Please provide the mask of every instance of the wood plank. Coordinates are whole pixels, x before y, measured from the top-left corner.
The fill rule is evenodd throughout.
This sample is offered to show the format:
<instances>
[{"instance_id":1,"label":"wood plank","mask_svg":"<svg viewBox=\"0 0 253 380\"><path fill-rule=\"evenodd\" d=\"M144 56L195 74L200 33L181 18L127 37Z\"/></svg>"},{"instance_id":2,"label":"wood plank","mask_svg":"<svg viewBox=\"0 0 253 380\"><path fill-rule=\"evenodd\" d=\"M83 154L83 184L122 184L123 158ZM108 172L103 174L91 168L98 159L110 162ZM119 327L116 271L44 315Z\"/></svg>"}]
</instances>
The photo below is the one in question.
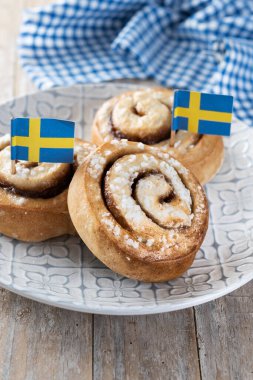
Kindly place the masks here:
<instances>
[{"instance_id":1,"label":"wood plank","mask_svg":"<svg viewBox=\"0 0 253 380\"><path fill-rule=\"evenodd\" d=\"M197 336L198 336L202 378L210 380L216 379L217 380L253 380L253 361L252 357L253 349L253 281L227 296L206 304L196 307Z\"/></svg>"},{"instance_id":2,"label":"wood plank","mask_svg":"<svg viewBox=\"0 0 253 380\"><path fill-rule=\"evenodd\" d=\"M36 91L36 87L35 86L30 80L27 75L23 70L21 66L19 61L17 49L15 49L15 66L14 91L14 95L17 96L21 96ZM33 0L20 0L22 11L26 9L46 5L51 3L55 3L55 0L40 0L36 2ZM22 19L22 12L20 11L17 17L17 22L16 35L18 36Z\"/></svg>"},{"instance_id":3,"label":"wood plank","mask_svg":"<svg viewBox=\"0 0 253 380\"><path fill-rule=\"evenodd\" d=\"M8 0L1 0L0 25L0 81L1 85L0 98L0 102L6 101L6 100L12 98L13 92L14 74L16 53L15 44L17 33L18 24L17 23L18 16L21 10L21 1L14 2L11 6Z\"/></svg>"},{"instance_id":4,"label":"wood plank","mask_svg":"<svg viewBox=\"0 0 253 380\"><path fill-rule=\"evenodd\" d=\"M80 379L84 373L87 380L92 379L92 317L91 315L59 309L37 303L13 294L1 289L0 305L1 309L0 328L0 378L3 379L13 380L34 379L38 380L53 379L57 380Z\"/></svg>"},{"instance_id":5,"label":"wood plank","mask_svg":"<svg viewBox=\"0 0 253 380\"><path fill-rule=\"evenodd\" d=\"M125 317L94 315L94 380L114 379L139 380L169 380L196 380L200 379L197 348L195 334L193 309L185 310L171 313L147 316Z\"/></svg>"}]
</instances>

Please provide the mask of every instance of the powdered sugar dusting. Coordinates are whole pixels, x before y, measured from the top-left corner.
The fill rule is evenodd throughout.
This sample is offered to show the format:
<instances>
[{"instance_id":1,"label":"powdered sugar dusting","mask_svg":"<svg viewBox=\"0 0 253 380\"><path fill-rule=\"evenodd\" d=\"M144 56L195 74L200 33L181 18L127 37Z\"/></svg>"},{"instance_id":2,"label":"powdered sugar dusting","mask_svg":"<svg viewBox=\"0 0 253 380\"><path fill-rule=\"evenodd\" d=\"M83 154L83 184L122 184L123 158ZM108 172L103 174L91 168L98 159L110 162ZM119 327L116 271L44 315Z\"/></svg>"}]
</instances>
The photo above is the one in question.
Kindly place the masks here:
<instances>
[{"instance_id":1,"label":"powdered sugar dusting","mask_svg":"<svg viewBox=\"0 0 253 380\"><path fill-rule=\"evenodd\" d=\"M102 215L102 222L111 232L114 237L118 239L128 247L136 250L141 257L145 257L151 253L157 259L170 255L178 249L187 249L187 242L181 243L181 235L186 233L182 227L195 229L199 222L193 217L197 216L192 211L192 200L190 191L182 180L179 174L189 172L181 164L166 153L158 154L157 149L154 154L148 152L129 154L119 158L115 161L107 172L105 178L106 200L108 208L112 208L111 213ZM200 194L195 210L198 215L206 211L204 200ZM119 225L123 220L129 231ZM97 161L93 164L96 168ZM122 144L122 139L118 144ZM171 191L173 194L170 199Z\"/></svg>"},{"instance_id":2,"label":"powdered sugar dusting","mask_svg":"<svg viewBox=\"0 0 253 380\"><path fill-rule=\"evenodd\" d=\"M156 239L151 238L147 240L146 244L149 248L150 247L154 244L155 240Z\"/></svg>"},{"instance_id":3,"label":"powdered sugar dusting","mask_svg":"<svg viewBox=\"0 0 253 380\"><path fill-rule=\"evenodd\" d=\"M114 236L118 238L119 237L121 233L121 229L120 228L116 223L112 217L109 212L107 212L102 214L102 218L101 220L103 224L107 226L108 229L112 232Z\"/></svg>"},{"instance_id":4,"label":"powdered sugar dusting","mask_svg":"<svg viewBox=\"0 0 253 380\"><path fill-rule=\"evenodd\" d=\"M102 174L104 165L106 163L106 159L100 154L96 152L96 153L93 154L90 160L87 170L90 175L95 179L96 179Z\"/></svg>"},{"instance_id":5,"label":"powdered sugar dusting","mask_svg":"<svg viewBox=\"0 0 253 380\"><path fill-rule=\"evenodd\" d=\"M14 196L13 194L12 198L13 202L17 205L25 205L26 201L27 203L27 198L26 198L19 196Z\"/></svg>"},{"instance_id":6,"label":"powdered sugar dusting","mask_svg":"<svg viewBox=\"0 0 253 380\"><path fill-rule=\"evenodd\" d=\"M185 204L189 211L191 207L192 202L190 192L185 186L178 175L175 169L167 163L163 161L161 162L160 163L160 168L162 171L171 181L175 192Z\"/></svg>"},{"instance_id":7,"label":"powdered sugar dusting","mask_svg":"<svg viewBox=\"0 0 253 380\"><path fill-rule=\"evenodd\" d=\"M125 241L127 245L136 249L139 248L139 243L130 238L126 238L125 236Z\"/></svg>"},{"instance_id":8,"label":"powdered sugar dusting","mask_svg":"<svg viewBox=\"0 0 253 380\"><path fill-rule=\"evenodd\" d=\"M170 164L177 169L178 172L183 175L187 175L189 174L189 170L186 168L178 161L173 158L169 158L168 161L169 165Z\"/></svg>"}]
</instances>

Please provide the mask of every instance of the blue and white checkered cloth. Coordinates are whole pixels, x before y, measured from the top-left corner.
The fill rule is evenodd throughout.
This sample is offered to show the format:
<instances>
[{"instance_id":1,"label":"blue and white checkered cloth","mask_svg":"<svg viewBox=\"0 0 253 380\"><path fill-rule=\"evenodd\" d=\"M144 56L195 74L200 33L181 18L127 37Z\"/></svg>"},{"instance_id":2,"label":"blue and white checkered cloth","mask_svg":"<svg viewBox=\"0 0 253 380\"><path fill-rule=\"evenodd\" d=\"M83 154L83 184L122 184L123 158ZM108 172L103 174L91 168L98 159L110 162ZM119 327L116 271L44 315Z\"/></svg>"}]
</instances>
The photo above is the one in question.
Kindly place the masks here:
<instances>
[{"instance_id":1,"label":"blue and white checkered cloth","mask_svg":"<svg viewBox=\"0 0 253 380\"><path fill-rule=\"evenodd\" d=\"M164 86L234 95L234 115L253 126L253 0L66 0L58 3L26 11L19 38L19 53L23 67L38 87L47 88L54 86L65 86L77 83L92 83L122 78L152 78Z\"/></svg>"}]
</instances>

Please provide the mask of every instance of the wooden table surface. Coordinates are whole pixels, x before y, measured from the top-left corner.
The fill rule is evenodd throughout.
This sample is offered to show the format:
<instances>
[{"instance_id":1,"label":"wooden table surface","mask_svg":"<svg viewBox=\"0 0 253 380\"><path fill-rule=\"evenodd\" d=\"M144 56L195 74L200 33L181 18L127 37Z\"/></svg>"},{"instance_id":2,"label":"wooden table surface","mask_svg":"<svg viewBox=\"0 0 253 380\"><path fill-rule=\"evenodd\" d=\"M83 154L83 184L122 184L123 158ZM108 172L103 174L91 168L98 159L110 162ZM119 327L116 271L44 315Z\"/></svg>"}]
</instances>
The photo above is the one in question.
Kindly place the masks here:
<instances>
[{"instance_id":1,"label":"wooden table surface","mask_svg":"<svg viewBox=\"0 0 253 380\"><path fill-rule=\"evenodd\" d=\"M41 380L49 379L70 380L80 379L91 380L128 379L182 380L212 379L227 380L253 380L253 281L242 288L221 299L196 307L176 312L151 316L121 317L84 314L63 310L36 303L0 288L0 380L14 379ZM35 5L42 5L53 1L43 0L36 1L28 0L0 0L0 102L35 89L19 67L15 45L23 9Z\"/></svg>"}]
</instances>

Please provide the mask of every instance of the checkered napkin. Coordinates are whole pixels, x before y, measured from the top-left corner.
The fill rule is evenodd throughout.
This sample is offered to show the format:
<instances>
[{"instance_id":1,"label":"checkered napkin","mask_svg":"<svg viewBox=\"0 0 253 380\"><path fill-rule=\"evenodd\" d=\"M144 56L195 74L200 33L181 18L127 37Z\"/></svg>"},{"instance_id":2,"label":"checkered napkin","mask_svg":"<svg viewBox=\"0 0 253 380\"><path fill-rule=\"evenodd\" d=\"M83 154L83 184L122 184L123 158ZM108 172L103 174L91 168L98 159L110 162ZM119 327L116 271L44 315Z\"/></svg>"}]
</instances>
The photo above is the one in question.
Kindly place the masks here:
<instances>
[{"instance_id":1,"label":"checkered napkin","mask_svg":"<svg viewBox=\"0 0 253 380\"><path fill-rule=\"evenodd\" d=\"M253 0L247 0L66 0L59 3L26 11L19 38L19 52L23 67L38 87L47 88L54 86L63 86L79 83L92 83L122 78L152 78L163 85L171 87L234 95L234 114L253 127Z\"/></svg>"}]
</instances>

